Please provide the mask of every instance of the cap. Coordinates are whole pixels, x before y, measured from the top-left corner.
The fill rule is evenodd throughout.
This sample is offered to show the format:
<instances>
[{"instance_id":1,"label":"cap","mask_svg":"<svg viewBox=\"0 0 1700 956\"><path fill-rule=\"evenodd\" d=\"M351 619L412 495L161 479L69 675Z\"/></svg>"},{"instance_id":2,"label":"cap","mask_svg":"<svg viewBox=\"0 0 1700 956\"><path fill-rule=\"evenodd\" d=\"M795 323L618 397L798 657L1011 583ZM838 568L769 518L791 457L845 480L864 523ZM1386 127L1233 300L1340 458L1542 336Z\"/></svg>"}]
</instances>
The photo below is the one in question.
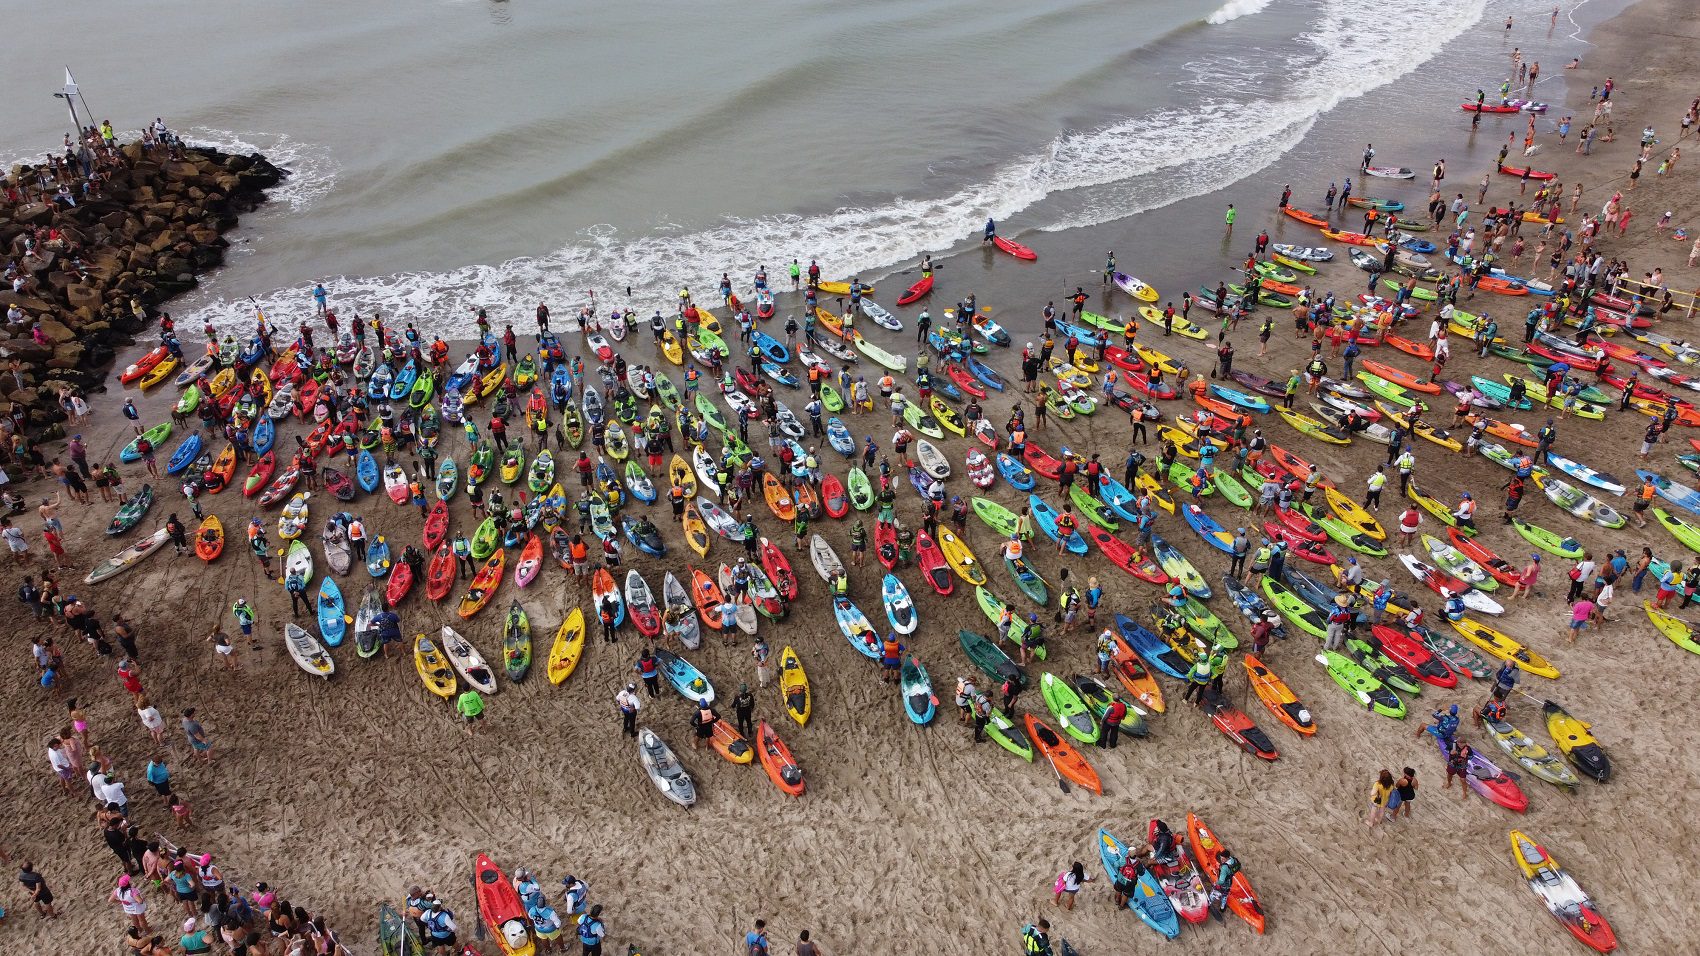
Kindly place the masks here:
<instances>
[{"instance_id":1,"label":"cap","mask_svg":"<svg viewBox=\"0 0 1700 956\"><path fill-rule=\"evenodd\" d=\"M627 691L635 691L637 686L636 683L629 683L625 686Z\"/></svg>"},{"instance_id":2,"label":"cap","mask_svg":"<svg viewBox=\"0 0 1700 956\"><path fill-rule=\"evenodd\" d=\"M194 917L189 917L182 922L181 932L185 934L193 932L196 928L198 920Z\"/></svg>"},{"instance_id":3,"label":"cap","mask_svg":"<svg viewBox=\"0 0 1700 956\"><path fill-rule=\"evenodd\" d=\"M1449 712L1451 715L1456 716L1458 713L1459 709L1458 705L1455 703L1450 705Z\"/></svg>"}]
</instances>

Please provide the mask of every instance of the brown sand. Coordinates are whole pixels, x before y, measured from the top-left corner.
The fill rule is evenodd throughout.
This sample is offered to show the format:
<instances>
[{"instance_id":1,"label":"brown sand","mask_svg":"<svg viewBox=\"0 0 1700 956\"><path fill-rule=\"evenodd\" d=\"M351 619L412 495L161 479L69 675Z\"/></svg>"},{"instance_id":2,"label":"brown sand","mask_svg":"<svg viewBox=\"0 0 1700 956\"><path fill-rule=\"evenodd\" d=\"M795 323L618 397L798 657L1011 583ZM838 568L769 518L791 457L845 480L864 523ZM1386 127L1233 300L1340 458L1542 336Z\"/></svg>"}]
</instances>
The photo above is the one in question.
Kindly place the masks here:
<instances>
[{"instance_id":1,"label":"brown sand","mask_svg":"<svg viewBox=\"0 0 1700 956\"><path fill-rule=\"evenodd\" d=\"M1240 754L1184 704L1153 720L1153 737L1088 755L1104 778L1108 796L1059 795L1049 771L971 742L947 710L954 675L967 672L954 632L987 625L969 600L935 598L906 572L926 627L908 645L929 665L947 712L919 731L819 607L821 584L804 569L808 603L766 632L771 646L796 645L814 682L815 716L806 730L790 724L771 690L759 705L804 763L810 791L799 801L780 795L760 771L689 751L686 705L670 693L642 716L681 752L704 797L689 813L666 803L645 778L609 703L641 645L629 630L615 651L593 642L581 669L561 688L535 674L491 700L480 738L467 740L440 701L426 697L408 661L359 661L345 643L330 684L304 677L278 646L287 600L235 543L214 566L163 555L101 587L72 586L104 617L120 607L142 623L145 684L167 716L196 704L220 752L215 768L193 767L175 729L170 754L176 785L197 810L192 844L219 852L239 885L267 879L290 899L325 912L366 952L376 904L417 882L445 893L470 928L469 858L484 849L510 870L528 864L550 884L571 871L606 908L613 952L634 941L648 953L730 952L754 917L767 917L780 951L809 926L829 952L1015 953L1020 924L1043 914L1085 953L1145 951L1157 941L1131 914L1112 912L1092 839L1101 824L1133 839L1153 814L1180 826L1188 809L1202 813L1237 850L1272 916L1268 938L1254 942L1238 921L1184 932L1184 947L1207 952L1567 952L1574 946L1521 884L1505 853L1508 826L1532 831L1594 892L1623 939L1649 953L1690 949L1696 926L1677 882L1700 861L1683 833L1699 812L1685 736L1693 717L1664 685L1684 686L1693 659L1652 632L1626 592L1610 627L1571 648L1561 639L1561 561L1546 561L1545 597L1495 623L1552 657L1566 675L1556 684L1526 677L1523 689L1559 700L1595 724L1617 767L1613 782L1568 795L1527 779L1534 805L1526 818L1440 790L1441 763L1415 727L1358 712L1310 660L1314 642L1299 634L1266 657L1316 712L1322 733L1302 741L1276 725L1230 669L1230 693L1284 752L1273 767ZM15 822L3 842L15 859L33 858L59 891L66 919L40 925L8 882L9 952L90 951L118 937L122 923L104 893L116 871L78 801L61 797L46 770L41 741L60 726L59 705L31 689L26 620L6 669L9 766L0 787ZM1677 3L1648 0L1598 32L1578 85L1616 76L1620 140L1586 159L1550 144L1535 164L1584 181L1595 208L1627 167L1644 120L1673 135L1693 85L1692 57L1646 58L1644 38L1680 46L1700 17ZM67 690L87 703L97 739L117 761L145 828L166 825L141 776L147 741L106 666L70 646ZM1693 218L1696 155L1662 183L1644 175L1630 235L1605 247L1645 268L1662 264L1680 289L1700 284L1670 240L1649 237L1662 207ZM1644 421L1629 413L1598 423L1564 423L1560 448L1624 476ZM1426 785L1412 820L1367 832L1362 824L1375 771L1413 765ZM201 638L214 624L232 629L227 604L240 594L258 603L264 648L226 676ZM1472 487L1491 503L1503 471L1420 446L1418 474L1437 495ZM1558 512L1531 490L1526 516L1593 546L1680 551L1661 531L1605 533ZM1324 449L1268 422L1274 440L1313 457L1352 490L1385 451L1374 445ZM555 569L522 594L544 649L566 606L586 598ZM727 697L753 675L747 641L727 650L711 640L691 656ZM1121 453L1122 423L1103 413L1091 422L1056 423L1036 440ZM84 568L116 548L101 536L107 508L67 514L73 556ZM1110 610L1143 610L1155 592L1114 570L1069 561L1077 578L1099 573ZM1048 891L1056 873L1077 858L1098 878L1072 914L1052 908ZM367 497L357 508L397 545L419 535L416 513ZM1214 581L1226 566L1178 521L1160 525ZM408 634L453 621L450 605L431 606L416 592L402 608ZM114 394L99 402L95 460L123 443ZM1091 667L1085 633L1053 643L1058 673ZM206 501L234 535L254 509L229 491ZM499 650L499 611L488 610L463 629L491 657ZM854 598L877 617L879 575L871 565L854 576ZM1415 700L1414 713L1486 696L1481 684ZM1484 521L1488 545L1513 557L1528 550L1517 537ZM1303 344L1277 335L1273 375L1300 359ZM654 587L684 559L636 561ZM1209 363L1204 345L1174 339L1174 351L1200 370ZM1535 707L1517 699L1513 719L1544 741ZM1508 368L1456 353L1451 375ZM1269 214L1278 242L1315 236ZM1340 264L1324 278L1352 289L1361 275ZM995 539L976 521L970 539L989 558ZM358 570L341 583L354 602L367 582ZM1062 562L1041 553L1036 562L1054 584ZM150 518L188 510L169 493ZM888 438L883 416L855 429ZM1676 476L1673 450L1661 447L1659 468ZM1239 367L1258 368L1244 332ZM1468 185L1480 171L1453 169L1451 181ZM823 528L847 556L841 525ZM1371 565L1408 586L1389 560ZM148 397L153 420L172 396ZM1414 369L1402 355L1365 355ZM314 499L315 528L330 507ZM454 524L471 526L461 498ZM521 594L508 581L496 604ZM462 438L445 443L464 463ZM1498 309L1509 325L1520 302Z\"/></svg>"}]
</instances>

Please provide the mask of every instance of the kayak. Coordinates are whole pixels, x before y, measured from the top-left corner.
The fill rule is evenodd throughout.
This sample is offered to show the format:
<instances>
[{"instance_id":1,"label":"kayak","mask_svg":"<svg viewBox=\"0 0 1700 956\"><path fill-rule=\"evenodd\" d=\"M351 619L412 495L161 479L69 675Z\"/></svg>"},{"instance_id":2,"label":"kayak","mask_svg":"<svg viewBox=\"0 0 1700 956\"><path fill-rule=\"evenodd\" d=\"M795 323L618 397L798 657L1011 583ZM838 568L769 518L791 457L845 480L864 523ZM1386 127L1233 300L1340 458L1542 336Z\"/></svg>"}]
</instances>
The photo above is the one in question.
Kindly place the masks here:
<instances>
[{"instance_id":1,"label":"kayak","mask_svg":"<svg viewBox=\"0 0 1700 956\"><path fill-rule=\"evenodd\" d=\"M936 712L937 698L933 693L928 674L917 658L912 655L900 670L899 691L907 715L913 723L924 726L931 721Z\"/></svg>"},{"instance_id":2,"label":"kayak","mask_svg":"<svg viewBox=\"0 0 1700 956\"><path fill-rule=\"evenodd\" d=\"M1169 939L1177 938L1181 929L1178 916L1157 880L1146 867L1140 866L1138 879L1126 904L1147 926ZM1098 834L1101 863L1112 882L1118 881L1129 851L1128 847L1106 829L1100 828Z\"/></svg>"},{"instance_id":3,"label":"kayak","mask_svg":"<svg viewBox=\"0 0 1700 956\"><path fill-rule=\"evenodd\" d=\"M1037 254L1027 246L999 235L994 235L992 242L997 249L1022 260L1036 260Z\"/></svg>"},{"instance_id":4,"label":"kayak","mask_svg":"<svg viewBox=\"0 0 1700 956\"><path fill-rule=\"evenodd\" d=\"M1553 859L1544 847L1519 830L1514 829L1509 832L1512 857L1531 889L1556 919L1580 941L1601 953L1613 952L1618 944L1614 931L1576 880Z\"/></svg>"},{"instance_id":5,"label":"kayak","mask_svg":"<svg viewBox=\"0 0 1700 956\"><path fill-rule=\"evenodd\" d=\"M1103 791L1101 782L1097 774L1082 756L1047 725L1030 713L1023 716L1028 738L1032 740L1056 773L1101 795Z\"/></svg>"},{"instance_id":6,"label":"kayak","mask_svg":"<svg viewBox=\"0 0 1700 956\"><path fill-rule=\"evenodd\" d=\"M1119 612L1115 617L1116 628L1130 649L1152 667L1177 680L1186 680L1190 667L1173 648L1152 632Z\"/></svg>"},{"instance_id":7,"label":"kayak","mask_svg":"<svg viewBox=\"0 0 1700 956\"><path fill-rule=\"evenodd\" d=\"M1024 669L1014 661L990 639L973 631L961 629L959 633L959 643L966 656L991 680L1000 683L1013 678L1019 686L1024 687L1028 685L1028 677Z\"/></svg>"},{"instance_id":8,"label":"kayak","mask_svg":"<svg viewBox=\"0 0 1700 956\"><path fill-rule=\"evenodd\" d=\"M1214 832L1197 816L1189 811L1187 818L1187 844L1195 860L1213 887L1216 882L1224 847ZM1226 906L1260 934L1265 932L1266 916L1259 900L1243 871L1237 871L1232 878L1227 891Z\"/></svg>"},{"instance_id":9,"label":"kayak","mask_svg":"<svg viewBox=\"0 0 1700 956\"><path fill-rule=\"evenodd\" d=\"M1542 709L1549 735L1568 761L1580 772L1604 784L1610 777L1612 767L1607 754L1590 731L1591 725L1572 716L1560 704L1544 700Z\"/></svg>"},{"instance_id":10,"label":"kayak","mask_svg":"<svg viewBox=\"0 0 1700 956\"><path fill-rule=\"evenodd\" d=\"M1405 702L1393 691L1383 686L1381 682L1351 658L1332 650L1324 650L1315 659L1323 665L1332 679L1361 705L1385 716L1401 720L1407 713Z\"/></svg>"},{"instance_id":11,"label":"kayak","mask_svg":"<svg viewBox=\"0 0 1700 956\"><path fill-rule=\"evenodd\" d=\"M1514 528L1525 540L1544 551L1567 560L1579 560L1583 555L1583 547L1574 539L1531 524L1514 517L1511 522ZM1700 530L1677 519L1671 519L1691 531L1696 544L1688 545L1700 552ZM1655 517L1663 515L1667 518L1671 517L1663 509L1653 508ZM1682 541L1682 537L1675 528L1667 524L1667 528Z\"/></svg>"},{"instance_id":12,"label":"kayak","mask_svg":"<svg viewBox=\"0 0 1700 956\"><path fill-rule=\"evenodd\" d=\"M1248 754L1267 761L1273 761L1279 759L1279 753L1274 744L1248 716L1232 705L1224 695L1207 688L1202 699L1202 707L1210 717L1217 729Z\"/></svg>"},{"instance_id":13,"label":"kayak","mask_svg":"<svg viewBox=\"0 0 1700 956\"><path fill-rule=\"evenodd\" d=\"M1094 745L1099 741L1101 731L1086 703L1075 689L1052 673L1046 672L1041 677L1040 690L1048 709L1060 721L1065 732L1083 744Z\"/></svg>"},{"instance_id":14,"label":"kayak","mask_svg":"<svg viewBox=\"0 0 1700 956\"><path fill-rule=\"evenodd\" d=\"M1485 733L1527 772L1558 787L1572 791L1581 782L1569 766L1506 721L1491 719L1485 715L1477 714Z\"/></svg>"},{"instance_id":15,"label":"kayak","mask_svg":"<svg viewBox=\"0 0 1700 956\"><path fill-rule=\"evenodd\" d=\"M1484 756L1473 746L1466 768L1465 782L1479 795L1513 812L1522 813L1528 809L1528 798L1515 781ZM1448 757L1448 744L1435 735L1434 740L1444 760Z\"/></svg>"},{"instance_id":16,"label":"kayak","mask_svg":"<svg viewBox=\"0 0 1700 956\"><path fill-rule=\"evenodd\" d=\"M1299 734L1309 736L1315 734L1317 727L1311 713L1285 683L1256 656L1248 653L1244 657L1243 662L1251 689L1278 720Z\"/></svg>"},{"instance_id":17,"label":"kayak","mask_svg":"<svg viewBox=\"0 0 1700 956\"><path fill-rule=\"evenodd\" d=\"M1462 636L1495 658L1512 663L1520 669L1534 675L1556 680L1560 675L1559 670L1544 657L1502 632L1467 618L1449 623Z\"/></svg>"}]
</instances>

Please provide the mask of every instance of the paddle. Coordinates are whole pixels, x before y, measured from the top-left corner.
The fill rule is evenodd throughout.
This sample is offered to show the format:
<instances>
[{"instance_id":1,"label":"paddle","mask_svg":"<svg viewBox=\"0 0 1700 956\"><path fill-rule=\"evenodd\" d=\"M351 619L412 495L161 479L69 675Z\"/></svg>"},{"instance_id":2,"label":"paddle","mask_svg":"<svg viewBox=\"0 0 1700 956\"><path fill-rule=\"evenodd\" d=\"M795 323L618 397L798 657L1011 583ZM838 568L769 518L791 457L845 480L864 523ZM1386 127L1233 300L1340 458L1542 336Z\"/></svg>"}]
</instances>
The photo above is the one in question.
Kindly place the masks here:
<instances>
[{"instance_id":1,"label":"paddle","mask_svg":"<svg viewBox=\"0 0 1700 956\"><path fill-rule=\"evenodd\" d=\"M479 917L475 920L475 934L477 939L481 941L485 940L486 934L481 903L477 891L477 881L476 872L468 878L472 884L474 902Z\"/></svg>"},{"instance_id":2,"label":"paddle","mask_svg":"<svg viewBox=\"0 0 1700 956\"><path fill-rule=\"evenodd\" d=\"M1060 789L1062 793L1067 794L1072 792L1069 783L1063 778L1052 757L1048 749L1041 747L1040 749L1045 752L1047 762L1053 771Z\"/></svg>"}]
</instances>

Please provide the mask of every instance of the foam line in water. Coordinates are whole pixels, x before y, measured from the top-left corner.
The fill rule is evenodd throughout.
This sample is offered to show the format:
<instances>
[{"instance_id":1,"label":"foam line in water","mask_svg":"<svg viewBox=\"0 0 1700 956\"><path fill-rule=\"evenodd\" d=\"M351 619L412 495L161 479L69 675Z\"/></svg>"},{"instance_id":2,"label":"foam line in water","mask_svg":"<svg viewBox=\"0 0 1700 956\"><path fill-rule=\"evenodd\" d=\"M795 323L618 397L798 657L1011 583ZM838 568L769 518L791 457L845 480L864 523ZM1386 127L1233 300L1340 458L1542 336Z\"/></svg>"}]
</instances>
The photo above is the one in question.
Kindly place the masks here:
<instances>
[{"instance_id":1,"label":"foam line in water","mask_svg":"<svg viewBox=\"0 0 1700 956\"><path fill-rule=\"evenodd\" d=\"M1256 14L1269 6L1272 0L1228 0L1228 2L1205 18L1205 22L1212 25L1219 25L1239 18Z\"/></svg>"},{"instance_id":2,"label":"foam line in water","mask_svg":"<svg viewBox=\"0 0 1700 956\"><path fill-rule=\"evenodd\" d=\"M1095 225L1199 193L1198 183L1174 183L1177 168L1217 189L1267 166L1297 143L1316 116L1401 77L1430 59L1483 15L1486 0L1422 0L1400 7L1368 6L1357 0L1324 0L1313 28L1297 39L1309 47L1275 72L1287 77L1278 93L1214 95L1192 106L1138 116L1090 131L1065 133L1037 153L1009 163L988 177L936 198L898 197L876 205L842 207L821 215L732 218L705 228L673 228L629 236L604 225L582 230L569 245L546 255L438 272L336 278L325 283L342 308L414 323L430 332L470 338L473 306L485 306L498 321L525 319L542 300L558 311L584 303L587 290L598 290L600 308L667 306L681 283L705 293L725 270L743 280L761 265L778 274L791 257L819 259L830 279L859 273L870 277L927 253L947 252L978 233L988 215L1001 221L1028 210L1040 230ZM313 313L307 290L316 277L302 277L302 285L260 297L257 303L286 330ZM253 307L240 294L223 300L215 278L193 320L246 329ZM305 182L286 185L308 203L334 180L334 170L312 169Z\"/></svg>"}]
</instances>

